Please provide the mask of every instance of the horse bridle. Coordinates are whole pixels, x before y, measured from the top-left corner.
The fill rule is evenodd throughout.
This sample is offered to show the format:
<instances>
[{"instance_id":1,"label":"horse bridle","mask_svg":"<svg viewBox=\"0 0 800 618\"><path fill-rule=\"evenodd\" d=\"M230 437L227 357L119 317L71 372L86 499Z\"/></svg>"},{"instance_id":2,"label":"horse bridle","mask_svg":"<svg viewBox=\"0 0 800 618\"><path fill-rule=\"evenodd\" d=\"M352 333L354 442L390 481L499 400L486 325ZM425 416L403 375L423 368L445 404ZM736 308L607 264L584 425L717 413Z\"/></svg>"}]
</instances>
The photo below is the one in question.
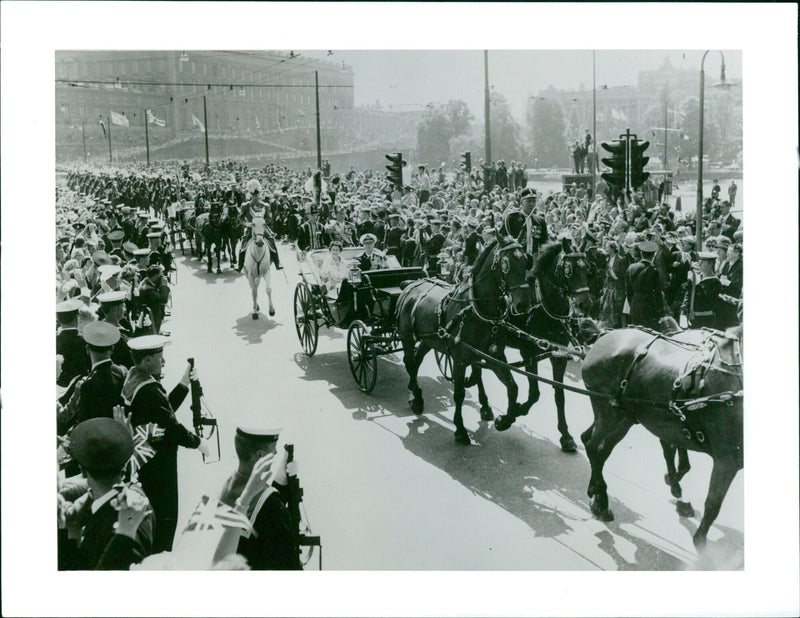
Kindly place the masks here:
<instances>
[{"instance_id":1,"label":"horse bridle","mask_svg":"<svg viewBox=\"0 0 800 618\"><path fill-rule=\"evenodd\" d=\"M494 250L492 265L481 277L475 280L470 272L469 291L469 297L472 308L477 317L485 322L497 323L505 321L509 314L514 315L523 315L514 311L511 299L511 292L518 289L529 288L528 281L514 286L509 286L506 278L510 268L509 258L503 254L512 250L521 250L524 255L524 250L518 242L514 241L504 246L498 245ZM498 319L488 318L480 314L475 301L482 300L475 297L473 290L475 285L497 270L500 270L500 286L501 297L506 305L502 316Z\"/></svg>"},{"instance_id":2,"label":"horse bridle","mask_svg":"<svg viewBox=\"0 0 800 618\"><path fill-rule=\"evenodd\" d=\"M574 307L574 298L580 294L590 291L588 286L571 290L568 284L568 282L572 275L572 265L568 260L577 259L579 267L584 267L585 263L585 254L578 252L567 254L561 253L558 258L555 269L555 280L549 279L543 275L541 278L547 284L562 292L567 296L570 307L570 313L562 316L556 315L547 308L544 297L541 291L540 282L540 277L536 278L536 291L538 302L547 315L551 318L562 322L571 318Z\"/></svg>"}]
</instances>

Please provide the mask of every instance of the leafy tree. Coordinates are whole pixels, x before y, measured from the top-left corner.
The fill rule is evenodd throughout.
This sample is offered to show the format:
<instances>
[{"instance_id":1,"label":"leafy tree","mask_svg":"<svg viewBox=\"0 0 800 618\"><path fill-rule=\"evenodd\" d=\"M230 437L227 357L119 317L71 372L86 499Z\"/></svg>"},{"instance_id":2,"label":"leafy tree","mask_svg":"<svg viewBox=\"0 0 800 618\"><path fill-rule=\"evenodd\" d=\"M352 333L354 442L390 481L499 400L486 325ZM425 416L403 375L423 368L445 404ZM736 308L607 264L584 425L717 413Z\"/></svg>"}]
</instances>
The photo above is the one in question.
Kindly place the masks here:
<instances>
[{"instance_id":1,"label":"leafy tree","mask_svg":"<svg viewBox=\"0 0 800 618\"><path fill-rule=\"evenodd\" d=\"M446 108L447 113L450 119L454 137L470 134L471 128L471 122L475 119L464 101L460 100L452 100L447 103Z\"/></svg>"},{"instance_id":2,"label":"leafy tree","mask_svg":"<svg viewBox=\"0 0 800 618\"><path fill-rule=\"evenodd\" d=\"M533 164L537 167L562 167L570 165L569 154L565 137L565 128L564 113L560 104L555 100L542 97L536 97L529 100L526 112L528 128L532 147Z\"/></svg>"},{"instance_id":3,"label":"leafy tree","mask_svg":"<svg viewBox=\"0 0 800 618\"><path fill-rule=\"evenodd\" d=\"M679 148L680 157L685 164L689 163L692 157L697 157L699 148L699 99L695 97L684 100L680 107L679 115L680 119L679 127L682 133ZM704 116L704 154L711 159L715 158L719 145L719 128L714 118L708 112L708 107Z\"/></svg>"},{"instance_id":4,"label":"leafy tree","mask_svg":"<svg viewBox=\"0 0 800 618\"><path fill-rule=\"evenodd\" d=\"M525 150L521 135L520 125L512 118L509 103L504 96L498 93L494 93L491 98L490 109L491 116L490 120L491 132L492 161L504 160L508 163L513 160L519 161L525 159Z\"/></svg>"},{"instance_id":5,"label":"leafy tree","mask_svg":"<svg viewBox=\"0 0 800 618\"><path fill-rule=\"evenodd\" d=\"M454 135L452 123L446 109L440 105L429 104L417 128L417 150L420 162L427 163L433 165L441 161L447 161L450 156L450 148L449 141Z\"/></svg>"}]
</instances>

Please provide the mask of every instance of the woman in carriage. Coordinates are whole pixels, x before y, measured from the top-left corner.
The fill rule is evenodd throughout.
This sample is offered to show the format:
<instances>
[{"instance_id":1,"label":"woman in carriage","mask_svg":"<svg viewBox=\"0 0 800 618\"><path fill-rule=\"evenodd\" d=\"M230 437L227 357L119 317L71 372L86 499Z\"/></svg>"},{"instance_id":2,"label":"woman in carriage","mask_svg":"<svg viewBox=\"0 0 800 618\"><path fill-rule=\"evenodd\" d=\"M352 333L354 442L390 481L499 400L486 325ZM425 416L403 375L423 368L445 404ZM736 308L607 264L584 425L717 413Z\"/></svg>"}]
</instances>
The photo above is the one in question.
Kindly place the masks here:
<instances>
[{"instance_id":1,"label":"woman in carriage","mask_svg":"<svg viewBox=\"0 0 800 618\"><path fill-rule=\"evenodd\" d=\"M339 294L343 281L347 280L349 273L349 266L341 256L342 250L342 244L340 240L335 240L330 243L329 252L322 265L320 272L320 277L325 287L327 298L335 302L339 298Z\"/></svg>"}]
</instances>

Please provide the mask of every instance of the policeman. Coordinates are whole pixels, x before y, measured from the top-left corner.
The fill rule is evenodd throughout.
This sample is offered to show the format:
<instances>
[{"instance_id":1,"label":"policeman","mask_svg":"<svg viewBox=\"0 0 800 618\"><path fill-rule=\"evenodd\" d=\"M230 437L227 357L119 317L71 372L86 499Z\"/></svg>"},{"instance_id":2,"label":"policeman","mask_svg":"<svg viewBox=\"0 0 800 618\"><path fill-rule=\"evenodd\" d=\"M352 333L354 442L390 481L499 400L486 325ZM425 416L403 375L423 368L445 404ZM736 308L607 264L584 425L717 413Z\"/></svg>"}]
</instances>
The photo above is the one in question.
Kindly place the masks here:
<instances>
[{"instance_id":1,"label":"policeman","mask_svg":"<svg viewBox=\"0 0 800 618\"><path fill-rule=\"evenodd\" d=\"M84 306L80 299L73 298L57 304L56 309L57 322L59 327L56 339L56 353L64 358L61 375L57 379L57 384L66 388L75 377L85 375L90 371L91 363L86 348L85 342L79 333L77 327L79 309Z\"/></svg>"},{"instance_id":2,"label":"policeman","mask_svg":"<svg viewBox=\"0 0 800 618\"><path fill-rule=\"evenodd\" d=\"M132 334L130 330L121 324L125 314L125 303L127 296L127 292L121 290L103 293L98 295L97 299L100 304L100 309L102 313L102 320L112 325L117 328L120 336L119 340L114 346L111 355L111 360L116 364L128 368L132 367L133 363L128 345L128 340Z\"/></svg>"},{"instance_id":3,"label":"policeman","mask_svg":"<svg viewBox=\"0 0 800 618\"><path fill-rule=\"evenodd\" d=\"M123 384L122 396L133 426L155 423L165 431L163 440L158 443L155 456L139 470L139 479L155 513L156 525L154 553L171 550L177 522L178 503L177 448L181 446L200 450L205 456L209 455L208 447L195 435L178 422L174 413L188 394L190 379L196 378L196 372L188 365L179 383L168 395L160 381L164 364L163 349L167 342L165 337L158 335L149 335L130 339L128 343L134 363Z\"/></svg>"},{"instance_id":4,"label":"policeman","mask_svg":"<svg viewBox=\"0 0 800 618\"><path fill-rule=\"evenodd\" d=\"M114 326L106 322L99 321L90 323L84 328L83 335L92 364L90 374L78 381L72 395L63 410L58 416L58 433L63 436L72 427L88 419L100 417L113 418L113 407L122 404L121 391L128 369L113 363L111 356L114 347L120 340L119 330Z\"/></svg>"},{"instance_id":5,"label":"policeman","mask_svg":"<svg viewBox=\"0 0 800 618\"><path fill-rule=\"evenodd\" d=\"M280 429L243 428L238 427L235 436L235 448L239 463L237 471L227 480L218 499L248 516L256 534L239 540L237 552L246 558L252 570L302 570L299 558L298 530L294 528L287 506L289 497L288 492L287 455L285 449L278 456L277 449Z\"/></svg>"},{"instance_id":6,"label":"policeman","mask_svg":"<svg viewBox=\"0 0 800 618\"><path fill-rule=\"evenodd\" d=\"M665 302L658 272L653 264L653 259L659 245L651 241L642 241L636 245L641 254L641 259L629 267L626 274L626 289L627 297L630 308L630 322L652 329L658 328L660 318L665 315Z\"/></svg>"}]
</instances>

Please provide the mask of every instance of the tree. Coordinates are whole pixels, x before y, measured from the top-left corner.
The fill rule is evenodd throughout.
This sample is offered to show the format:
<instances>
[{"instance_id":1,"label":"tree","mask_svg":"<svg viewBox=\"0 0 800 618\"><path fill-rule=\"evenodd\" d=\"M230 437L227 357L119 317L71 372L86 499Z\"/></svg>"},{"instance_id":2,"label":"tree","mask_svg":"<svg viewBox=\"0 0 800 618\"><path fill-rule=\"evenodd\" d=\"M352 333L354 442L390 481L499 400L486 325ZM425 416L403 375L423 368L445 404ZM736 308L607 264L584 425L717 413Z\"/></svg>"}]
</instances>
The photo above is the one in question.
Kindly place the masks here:
<instances>
[{"instance_id":1,"label":"tree","mask_svg":"<svg viewBox=\"0 0 800 618\"><path fill-rule=\"evenodd\" d=\"M445 108L440 105L428 104L422 119L417 128L417 150L420 162L427 163L434 165L450 159L450 140L454 135L452 121Z\"/></svg>"},{"instance_id":2,"label":"tree","mask_svg":"<svg viewBox=\"0 0 800 618\"><path fill-rule=\"evenodd\" d=\"M511 117L510 107L505 97L498 93L494 93L491 98L490 117L491 135L492 161L506 160L508 163L512 160L522 160L526 156L519 124Z\"/></svg>"},{"instance_id":3,"label":"tree","mask_svg":"<svg viewBox=\"0 0 800 618\"><path fill-rule=\"evenodd\" d=\"M565 127L563 110L560 104L555 100L542 97L536 97L529 100L527 108L527 121L531 142L534 167L545 168L570 166L569 154L565 137Z\"/></svg>"},{"instance_id":4,"label":"tree","mask_svg":"<svg viewBox=\"0 0 800 618\"><path fill-rule=\"evenodd\" d=\"M453 137L457 137L469 134L471 130L471 122L475 119L464 101L460 100L452 100L447 103L446 110L450 120L453 133Z\"/></svg>"},{"instance_id":5,"label":"tree","mask_svg":"<svg viewBox=\"0 0 800 618\"><path fill-rule=\"evenodd\" d=\"M691 163L692 157L697 157L699 150L699 98L694 97L683 100L679 112L679 127L682 132L679 149L680 156L685 164ZM704 117L704 154L710 159L715 157L719 147L719 128L713 117L708 114L708 108Z\"/></svg>"}]
</instances>

